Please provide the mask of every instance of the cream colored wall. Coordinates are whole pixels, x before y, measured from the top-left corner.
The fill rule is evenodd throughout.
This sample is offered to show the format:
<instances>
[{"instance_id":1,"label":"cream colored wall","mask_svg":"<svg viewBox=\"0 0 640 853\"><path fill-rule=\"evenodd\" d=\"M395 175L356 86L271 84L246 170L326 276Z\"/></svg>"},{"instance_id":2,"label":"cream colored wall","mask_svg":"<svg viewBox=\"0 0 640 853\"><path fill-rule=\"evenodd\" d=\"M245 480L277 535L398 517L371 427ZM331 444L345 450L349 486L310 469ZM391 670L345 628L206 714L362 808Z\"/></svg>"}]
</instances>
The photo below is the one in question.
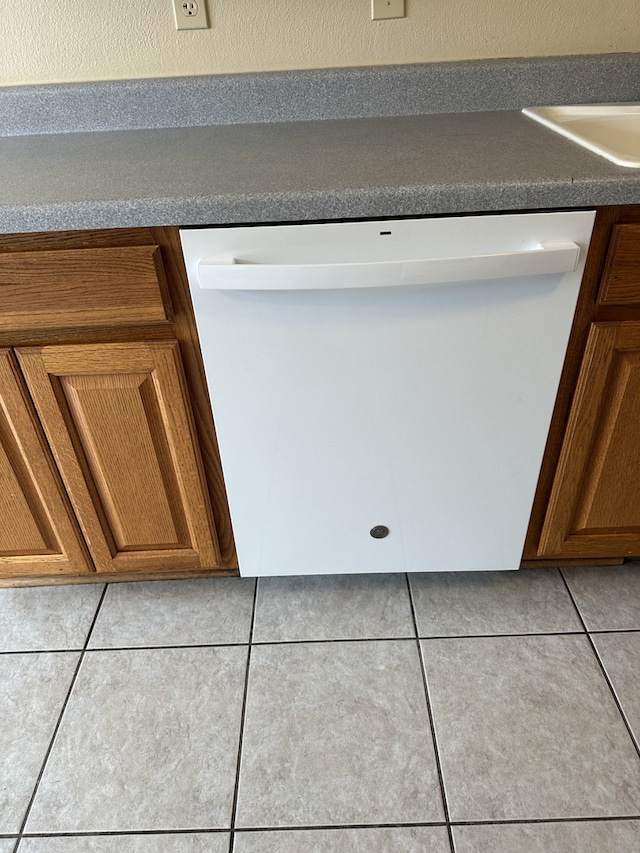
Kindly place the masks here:
<instances>
[{"instance_id":1,"label":"cream colored wall","mask_svg":"<svg viewBox=\"0 0 640 853\"><path fill-rule=\"evenodd\" d=\"M14 0L0 0L0 85L95 80L381 64L392 64L500 57L633 51L640 48L640 18L637 0L429 0L406 0L407 18L382 22L370 21L370 0L207 0L212 28L204 31L176 32L170 0L36 0L31 8L36 18L23 16Z\"/></svg>"}]
</instances>

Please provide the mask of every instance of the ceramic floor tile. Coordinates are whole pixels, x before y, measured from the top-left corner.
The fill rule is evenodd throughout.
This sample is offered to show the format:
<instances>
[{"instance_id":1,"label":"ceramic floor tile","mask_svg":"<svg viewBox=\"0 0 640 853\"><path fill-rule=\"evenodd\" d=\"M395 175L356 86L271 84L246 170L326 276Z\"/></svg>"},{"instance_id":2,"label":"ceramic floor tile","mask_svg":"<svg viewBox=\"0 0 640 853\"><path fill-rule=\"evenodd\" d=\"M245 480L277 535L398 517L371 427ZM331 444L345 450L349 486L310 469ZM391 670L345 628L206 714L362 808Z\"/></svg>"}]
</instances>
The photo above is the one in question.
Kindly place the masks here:
<instances>
[{"instance_id":1,"label":"ceramic floor tile","mask_svg":"<svg viewBox=\"0 0 640 853\"><path fill-rule=\"evenodd\" d=\"M13 853L16 843L15 839L0 839L0 853Z\"/></svg>"},{"instance_id":2,"label":"ceramic floor tile","mask_svg":"<svg viewBox=\"0 0 640 853\"><path fill-rule=\"evenodd\" d=\"M18 832L40 771L80 655L75 653L43 653L39 654L0 654L0 833Z\"/></svg>"},{"instance_id":3,"label":"ceramic floor tile","mask_svg":"<svg viewBox=\"0 0 640 853\"><path fill-rule=\"evenodd\" d=\"M562 570L584 620L589 630L630 630L640 628L640 562L614 567L575 568Z\"/></svg>"},{"instance_id":4,"label":"ceramic floor tile","mask_svg":"<svg viewBox=\"0 0 640 853\"><path fill-rule=\"evenodd\" d=\"M452 820L525 820L566 817L630 816L640 814L640 761L586 637L581 635L422 640L444 780Z\"/></svg>"},{"instance_id":5,"label":"ceramic floor tile","mask_svg":"<svg viewBox=\"0 0 640 853\"><path fill-rule=\"evenodd\" d=\"M558 570L537 569L516 571L412 574L410 580L415 606L418 629L420 637L583 631L582 626Z\"/></svg>"},{"instance_id":6,"label":"ceramic floor tile","mask_svg":"<svg viewBox=\"0 0 640 853\"><path fill-rule=\"evenodd\" d=\"M591 635L605 668L636 739L640 742L640 633L624 633L599 634Z\"/></svg>"},{"instance_id":7,"label":"ceramic floor tile","mask_svg":"<svg viewBox=\"0 0 640 853\"><path fill-rule=\"evenodd\" d=\"M443 812L418 654L414 641L367 641L256 646L252 651L239 789L237 825L243 827L320 826L343 824L440 821Z\"/></svg>"},{"instance_id":8,"label":"ceramic floor tile","mask_svg":"<svg viewBox=\"0 0 640 853\"><path fill-rule=\"evenodd\" d=\"M229 853L229 833L191 833L182 835L178 834L93 836L26 838L21 841L18 853Z\"/></svg>"},{"instance_id":9,"label":"ceramic floor tile","mask_svg":"<svg viewBox=\"0 0 640 853\"><path fill-rule=\"evenodd\" d=\"M636 853L640 848L640 821L621 820L617 821L595 821L506 825L467 826L453 828L456 853Z\"/></svg>"},{"instance_id":10,"label":"ceramic floor tile","mask_svg":"<svg viewBox=\"0 0 640 853\"><path fill-rule=\"evenodd\" d=\"M415 637L405 574L392 575L347 575L265 578L259 579L254 640L263 641Z\"/></svg>"},{"instance_id":11,"label":"ceramic floor tile","mask_svg":"<svg viewBox=\"0 0 640 853\"><path fill-rule=\"evenodd\" d=\"M0 651L21 651L82 649L94 617L104 586L99 583L78 585L0 589Z\"/></svg>"},{"instance_id":12,"label":"ceramic floor tile","mask_svg":"<svg viewBox=\"0 0 640 853\"><path fill-rule=\"evenodd\" d=\"M400 828L379 828L275 831L265 832L240 832L235 835L234 853L346 853L419 853L450 853L450 846L446 827L404 827Z\"/></svg>"},{"instance_id":13,"label":"ceramic floor tile","mask_svg":"<svg viewBox=\"0 0 640 853\"><path fill-rule=\"evenodd\" d=\"M254 584L253 579L227 578L202 579L111 584L108 589L91 638L90 648L130 647L241 643L248 643L253 608Z\"/></svg>"},{"instance_id":14,"label":"ceramic floor tile","mask_svg":"<svg viewBox=\"0 0 640 853\"><path fill-rule=\"evenodd\" d=\"M27 823L27 833L202 829L229 827L234 786L247 651L242 647L87 652L85 656Z\"/></svg>"}]
</instances>

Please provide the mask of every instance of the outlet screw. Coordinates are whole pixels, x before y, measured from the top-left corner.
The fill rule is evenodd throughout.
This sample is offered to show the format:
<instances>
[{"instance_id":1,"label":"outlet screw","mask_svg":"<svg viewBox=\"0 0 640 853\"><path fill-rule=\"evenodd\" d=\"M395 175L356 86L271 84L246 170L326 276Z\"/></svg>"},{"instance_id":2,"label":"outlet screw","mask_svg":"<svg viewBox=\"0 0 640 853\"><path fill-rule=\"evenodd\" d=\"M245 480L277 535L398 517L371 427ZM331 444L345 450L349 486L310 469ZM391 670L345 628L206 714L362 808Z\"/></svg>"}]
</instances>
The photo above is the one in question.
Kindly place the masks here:
<instances>
[{"instance_id":1,"label":"outlet screw","mask_svg":"<svg viewBox=\"0 0 640 853\"><path fill-rule=\"evenodd\" d=\"M370 530L370 534L373 538L377 539L381 539L386 537L390 533L389 528L383 525L377 525Z\"/></svg>"}]
</instances>

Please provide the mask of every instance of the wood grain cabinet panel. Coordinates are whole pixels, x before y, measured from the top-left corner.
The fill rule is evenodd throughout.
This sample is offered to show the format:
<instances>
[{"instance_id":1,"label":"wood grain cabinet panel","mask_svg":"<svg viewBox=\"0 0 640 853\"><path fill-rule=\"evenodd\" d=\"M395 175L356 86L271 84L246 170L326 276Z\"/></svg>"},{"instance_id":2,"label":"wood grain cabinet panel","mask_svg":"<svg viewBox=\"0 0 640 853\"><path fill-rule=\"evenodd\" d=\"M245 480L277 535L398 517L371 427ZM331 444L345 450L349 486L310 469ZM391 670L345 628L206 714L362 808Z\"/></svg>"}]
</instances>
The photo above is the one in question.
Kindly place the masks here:
<instances>
[{"instance_id":1,"label":"wood grain cabinet panel","mask_svg":"<svg viewBox=\"0 0 640 853\"><path fill-rule=\"evenodd\" d=\"M0 577L6 577L87 573L93 570L84 549L61 483L58 477L14 358L9 350L0 350Z\"/></svg>"},{"instance_id":2,"label":"wood grain cabinet panel","mask_svg":"<svg viewBox=\"0 0 640 853\"><path fill-rule=\"evenodd\" d=\"M177 341L36 347L18 349L18 357L30 391L98 572L173 571L215 567L220 560L185 384Z\"/></svg>"},{"instance_id":3,"label":"wood grain cabinet panel","mask_svg":"<svg viewBox=\"0 0 640 853\"><path fill-rule=\"evenodd\" d=\"M599 302L604 305L640 305L640 223L616 224L612 230L612 234L602 279Z\"/></svg>"},{"instance_id":4,"label":"wood grain cabinet panel","mask_svg":"<svg viewBox=\"0 0 640 853\"><path fill-rule=\"evenodd\" d=\"M165 322L169 313L165 279L159 248L155 246L129 246L109 248L82 248L0 253L0 298L3 302L0 317L0 331L36 330L93 327L107 325L122 328L139 324Z\"/></svg>"},{"instance_id":5,"label":"wood grain cabinet panel","mask_svg":"<svg viewBox=\"0 0 640 853\"><path fill-rule=\"evenodd\" d=\"M640 555L640 321L597 323L592 324L542 532L539 550L540 556L588 557Z\"/></svg>"}]
</instances>

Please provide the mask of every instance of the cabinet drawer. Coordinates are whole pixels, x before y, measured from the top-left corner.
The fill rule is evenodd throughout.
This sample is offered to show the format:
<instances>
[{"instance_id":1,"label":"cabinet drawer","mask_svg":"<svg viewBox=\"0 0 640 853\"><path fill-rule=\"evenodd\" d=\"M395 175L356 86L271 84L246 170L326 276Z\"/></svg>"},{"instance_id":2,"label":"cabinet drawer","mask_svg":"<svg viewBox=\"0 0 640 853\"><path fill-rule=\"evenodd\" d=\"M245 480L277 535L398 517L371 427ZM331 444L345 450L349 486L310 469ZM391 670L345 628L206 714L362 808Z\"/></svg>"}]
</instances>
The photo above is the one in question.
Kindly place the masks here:
<instances>
[{"instance_id":1,"label":"cabinet drawer","mask_svg":"<svg viewBox=\"0 0 640 853\"><path fill-rule=\"evenodd\" d=\"M609 305L640 305L640 224L620 224L614 226L606 261L598 300L600 304Z\"/></svg>"},{"instance_id":2,"label":"cabinet drawer","mask_svg":"<svg viewBox=\"0 0 640 853\"><path fill-rule=\"evenodd\" d=\"M137 246L132 247L96 248L8 253L0 255L0 331L54 329L117 325L118 327L167 321L171 317L159 246Z\"/></svg>"}]
</instances>

